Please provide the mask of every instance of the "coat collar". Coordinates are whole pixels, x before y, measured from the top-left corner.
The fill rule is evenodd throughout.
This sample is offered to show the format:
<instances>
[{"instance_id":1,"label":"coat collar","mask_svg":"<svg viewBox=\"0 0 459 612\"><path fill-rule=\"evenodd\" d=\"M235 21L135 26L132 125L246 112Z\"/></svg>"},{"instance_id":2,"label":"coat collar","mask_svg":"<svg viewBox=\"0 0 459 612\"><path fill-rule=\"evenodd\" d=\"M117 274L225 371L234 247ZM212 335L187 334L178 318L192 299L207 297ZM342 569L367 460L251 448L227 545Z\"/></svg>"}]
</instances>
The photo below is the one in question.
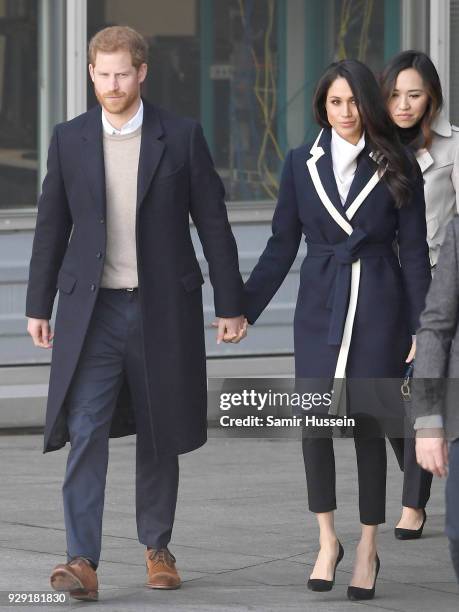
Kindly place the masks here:
<instances>
[{"instance_id":1,"label":"coat collar","mask_svg":"<svg viewBox=\"0 0 459 612\"><path fill-rule=\"evenodd\" d=\"M368 144L366 144L358 159L357 168L346 199L344 207L346 211L347 211L372 178L377 170L377 164L370 156L372 152Z\"/></svg>"},{"instance_id":2,"label":"coat collar","mask_svg":"<svg viewBox=\"0 0 459 612\"><path fill-rule=\"evenodd\" d=\"M354 230L349 222L372 190L380 180L382 173L378 172L378 166L375 160L375 155L367 145L359 156L358 165L345 205L342 205L337 188L333 170L331 154L331 130L325 127L320 133L310 150L311 156L307 164L315 189L322 203L332 217L349 235Z\"/></svg>"},{"instance_id":3,"label":"coat collar","mask_svg":"<svg viewBox=\"0 0 459 612\"><path fill-rule=\"evenodd\" d=\"M144 106L144 114L142 128L141 145L139 162L137 196L137 208L141 205L146 195L157 169L165 148L165 143L161 140L164 134L163 126L157 108L143 100Z\"/></svg>"},{"instance_id":4,"label":"coat collar","mask_svg":"<svg viewBox=\"0 0 459 612\"><path fill-rule=\"evenodd\" d=\"M98 105L86 113L86 121L83 127L82 136L85 146L84 164L90 190L101 217L106 217L106 198L105 175L103 148L103 133L101 113L101 107ZM150 104L143 99L144 111L141 136L141 142L137 183L137 208L141 205L146 195L165 149L165 145L162 139L164 132L159 113L156 107Z\"/></svg>"},{"instance_id":5,"label":"coat collar","mask_svg":"<svg viewBox=\"0 0 459 612\"><path fill-rule=\"evenodd\" d=\"M431 154L425 147L421 149L417 150L415 154L417 161L422 173L425 173L428 168L434 164L434 160Z\"/></svg>"},{"instance_id":6,"label":"coat collar","mask_svg":"<svg viewBox=\"0 0 459 612\"><path fill-rule=\"evenodd\" d=\"M431 125L432 130L435 134L445 138L448 138L452 136L452 128L450 123L443 115L438 115L433 121ZM417 161L422 173L423 173L434 164L434 159L429 150L425 148L421 148L415 152L415 154Z\"/></svg>"},{"instance_id":7,"label":"coat collar","mask_svg":"<svg viewBox=\"0 0 459 612\"><path fill-rule=\"evenodd\" d=\"M104 164L101 107L96 106L86 113L86 120L82 132L82 137L84 144L84 158L83 160L88 186L95 204L98 209L98 213L101 218L105 218L106 213L105 169Z\"/></svg>"},{"instance_id":8,"label":"coat collar","mask_svg":"<svg viewBox=\"0 0 459 612\"><path fill-rule=\"evenodd\" d=\"M343 209L333 169L331 149L331 142L332 134L331 130L323 129L310 151L311 155L316 159L317 168L321 182L326 193L332 203L341 215L343 213Z\"/></svg>"},{"instance_id":9,"label":"coat collar","mask_svg":"<svg viewBox=\"0 0 459 612\"><path fill-rule=\"evenodd\" d=\"M431 125L431 129L437 134L443 137L451 137L452 133L451 123L442 115L438 115L433 121Z\"/></svg>"}]
</instances>

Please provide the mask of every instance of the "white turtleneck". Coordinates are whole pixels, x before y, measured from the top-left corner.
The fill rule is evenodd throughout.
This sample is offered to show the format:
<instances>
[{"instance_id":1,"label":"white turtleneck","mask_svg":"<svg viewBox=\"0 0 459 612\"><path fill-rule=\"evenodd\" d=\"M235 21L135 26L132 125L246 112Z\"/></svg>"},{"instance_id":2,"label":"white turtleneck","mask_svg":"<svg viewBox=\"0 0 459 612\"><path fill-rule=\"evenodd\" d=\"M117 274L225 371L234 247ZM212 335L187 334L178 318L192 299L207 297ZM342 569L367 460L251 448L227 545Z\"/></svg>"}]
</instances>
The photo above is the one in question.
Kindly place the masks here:
<instances>
[{"instance_id":1,"label":"white turtleneck","mask_svg":"<svg viewBox=\"0 0 459 612\"><path fill-rule=\"evenodd\" d=\"M333 128L332 130L331 149L334 174L342 205L344 205L357 167L357 157L365 146L365 137L363 132L358 144L354 145L340 136Z\"/></svg>"}]
</instances>

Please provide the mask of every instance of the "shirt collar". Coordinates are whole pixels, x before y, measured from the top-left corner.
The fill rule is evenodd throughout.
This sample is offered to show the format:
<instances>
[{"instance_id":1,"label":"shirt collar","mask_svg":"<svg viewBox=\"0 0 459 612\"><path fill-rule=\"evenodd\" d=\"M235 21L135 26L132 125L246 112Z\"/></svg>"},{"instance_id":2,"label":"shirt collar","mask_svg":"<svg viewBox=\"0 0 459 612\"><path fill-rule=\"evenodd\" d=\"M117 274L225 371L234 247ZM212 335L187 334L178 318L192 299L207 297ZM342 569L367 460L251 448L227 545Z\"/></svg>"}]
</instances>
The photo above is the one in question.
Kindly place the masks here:
<instances>
[{"instance_id":1,"label":"shirt collar","mask_svg":"<svg viewBox=\"0 0 459 612\"><path fill-rule=\"evenodd\" d=\"M336 153L333 160L334 167L340 172L344 172L351 167L365 146L365 133L363 132L357 144L355 145L343 138L332 128L332 157L334 149Z\"/></svg>"},{"instance_id":2,"label":"shirt collar","mask_svg":"<svg viewBox=\"0 0 459 612\"><path fill-rule=\"evenodd\" d=\"M353 154L357 153L357 155L362 151L365 146L365 133L363 132L357 144L355 145L351 143L347 140L342 137L332 128L332 140L340 149L349 151L350 154Z\"/></svg>"},{"instance_id":3,"label":"shirt collar","mask_svg":"<svg viewBox=\"0 0 459 612\"><path fill-rule=\"evenodd\" d=\"M102 121L104 132L108 134L115 135L124 135L129 134L135 131L142 125L143 121L143 102L144 101L140 100L140 105L138 110L134 116L121 127L121 129L118 129L112 126L108 120L102 107Z\"/></svg>"}]
</instances>

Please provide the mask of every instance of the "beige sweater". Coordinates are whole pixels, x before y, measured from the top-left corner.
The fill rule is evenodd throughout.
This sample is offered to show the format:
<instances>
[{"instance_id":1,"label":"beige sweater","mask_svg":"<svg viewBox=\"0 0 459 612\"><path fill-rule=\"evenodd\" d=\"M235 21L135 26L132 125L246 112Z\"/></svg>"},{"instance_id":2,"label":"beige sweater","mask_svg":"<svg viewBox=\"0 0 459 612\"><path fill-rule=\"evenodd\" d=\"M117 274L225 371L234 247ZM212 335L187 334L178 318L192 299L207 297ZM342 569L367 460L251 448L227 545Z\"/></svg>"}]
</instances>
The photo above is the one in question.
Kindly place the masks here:
<instances>
[{"instance_id":1,"label":"beige sweater","mask_svg":"<svg viewBox=\"0 0 459 612\"><path fill-rule=\"evenodd\" d=\"M106 191L106 207L107 247L101 287L118 289L138 286L135 227L136 221L137 181L141 136L141 126L136 131L125 135L111 135L104 132L103 139Z\"/></svg>"}]
</instances>

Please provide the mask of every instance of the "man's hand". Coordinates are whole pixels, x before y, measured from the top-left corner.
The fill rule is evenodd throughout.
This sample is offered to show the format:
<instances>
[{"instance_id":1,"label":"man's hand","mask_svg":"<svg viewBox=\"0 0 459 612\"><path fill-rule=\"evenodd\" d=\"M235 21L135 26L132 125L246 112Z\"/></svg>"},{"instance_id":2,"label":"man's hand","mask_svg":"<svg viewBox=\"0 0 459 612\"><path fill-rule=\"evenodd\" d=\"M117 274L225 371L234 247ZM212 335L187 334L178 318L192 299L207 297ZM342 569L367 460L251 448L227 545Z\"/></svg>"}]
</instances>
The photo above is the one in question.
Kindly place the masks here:
<instances>
[{"instance_id":1,"label":"man's hand","mask_svg":"<svg viewBox=\"0 0 459 612\"><path fill-rule=\"evenodd\" d=\"M217 344L219 344L223 341L227 343L237 343L247 335L247 330L248 322L242 314L241 316L232 318L220 318L212 323L213 327L217 328Z\"/></svg>"},{"instance_id":2,"label":"man's hand","mask_svg":"<svg viewBox=\"0 0 459 612\"><path fill-rule=\"evenodd\" d=\"M416 436L416 458L419 465L426 470L437 476L442 477L447 475L448 455L448 445L445 438L443 429L418 429Z\"/></svg>"},{"instance_id":3,"label":"man's hand","mask_svg":"<svg viewBox=\"0 0 459 612\"><path fill-rule=\"evenodd\" d=\"M29 318L28 323L27 332L31 335L34 345L41 348L52 348L52 344L50 343L54 336L51 330L51 328L48 320L37 319L33 318Z\"/></svg>"}]
</instances>

